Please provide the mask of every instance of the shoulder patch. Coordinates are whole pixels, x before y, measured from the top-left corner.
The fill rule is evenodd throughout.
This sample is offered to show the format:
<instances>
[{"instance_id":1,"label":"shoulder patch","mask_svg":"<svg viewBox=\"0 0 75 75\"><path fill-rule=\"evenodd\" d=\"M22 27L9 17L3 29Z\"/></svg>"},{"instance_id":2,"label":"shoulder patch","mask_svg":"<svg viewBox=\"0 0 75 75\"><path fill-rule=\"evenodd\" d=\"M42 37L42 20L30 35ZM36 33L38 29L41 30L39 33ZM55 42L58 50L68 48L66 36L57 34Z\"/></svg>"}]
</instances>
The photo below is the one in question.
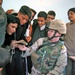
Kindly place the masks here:
<instances>
[{"instance_id":1,"label":"shoulder patch","mask_svg":"<svg viewBox=\"0 0 75 75\"><path fill-rule=\"evenodd\" d=\"M62 45L62 49L65 49L65 47L66 46Z\"/></svg>"}]
</instances>

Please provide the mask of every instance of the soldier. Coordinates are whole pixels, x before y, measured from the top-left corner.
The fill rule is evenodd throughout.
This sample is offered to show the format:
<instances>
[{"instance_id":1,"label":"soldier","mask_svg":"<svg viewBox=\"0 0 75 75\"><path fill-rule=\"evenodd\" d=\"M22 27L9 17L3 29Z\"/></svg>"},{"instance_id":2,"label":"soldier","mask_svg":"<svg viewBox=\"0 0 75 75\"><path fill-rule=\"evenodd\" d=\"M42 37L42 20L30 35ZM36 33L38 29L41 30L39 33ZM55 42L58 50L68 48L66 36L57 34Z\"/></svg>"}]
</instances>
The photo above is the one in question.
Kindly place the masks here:
<instances>
[{"instance_id":1,"label":"soldier","mask_svg":"<svg viewBox=\"0 0 75 75\"><path fill-rule=\"evenodd\" d=\"M10 59L10 52L9 54L8 50L5 49L0 47L0 75L1 75L2 70L9 61Z\"/></svg>"},{"instance_id":2,"label":"soldier","mask_svg":"<svg viewBox=\"0 0 75 75\"><path fill-rule=\"evenodd\" d=\"M2 74L2 72L1 74L2 70L7 63L9 62L10 56L9 52L5 49L3 48L1 48L2 43L3 44L5 36L5 32L7 20L6 15L2 7L3 0L0 0L0 75Z\"/></svg>"},{"instance_id":3,"label":"soldier","mask_svg":"<svg viewBox=\"0 0 75 75\"><path fill-rule=\"evenodd\" d=\"M5 31L6 27L7 19L6 15L2 7L0 5L0 46L3 44L5 36Z\"/></svg>"},{"instance_id":4,"label":"soldier","mask_svg":"<svg viewBox=\"0 0 75 75\"><path fill-rule=\"evenodd\" d=\"M32 72L31 75L63 75L63 70L64 72L65 67L67 64L67 53L65 45L59 40L62 34L66 34L66 24L61 20L53 20L49 26L48 29L47 33L47 37L38 39L32 46L28 47L22 45L18 45L18 48L23 51L26 51L25 56L27 56L31 54L33 66L32 68Z\"/></svg>"}]
</instances>

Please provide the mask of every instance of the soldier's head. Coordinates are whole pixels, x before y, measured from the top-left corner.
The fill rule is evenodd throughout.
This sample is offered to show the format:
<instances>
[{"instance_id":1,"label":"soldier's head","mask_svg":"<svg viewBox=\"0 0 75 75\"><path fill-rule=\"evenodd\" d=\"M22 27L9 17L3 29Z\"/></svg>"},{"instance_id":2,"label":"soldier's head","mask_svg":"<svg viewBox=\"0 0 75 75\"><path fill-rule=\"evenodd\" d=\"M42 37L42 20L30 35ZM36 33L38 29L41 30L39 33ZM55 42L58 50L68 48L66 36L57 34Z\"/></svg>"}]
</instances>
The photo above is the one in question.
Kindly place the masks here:
<instances>
[{"instance_id":1,"label":"soldier's head","mask_svg":"<svg viewBox=\"0 0 75 75\"><path fill-rule=\"evenodd\" d=\"M29 7L24 5L24 6L21 7L18 13L18 17L20 20L20 24L23 25L28 22L28 21L31 17L31 11Z\"/></svg>"},{"instance_id":2,"label":"soldier's head","mask_svg":"<svg viewBox=\"0 0 75 75\"><path fill-rule=\"evenodd\" d=\"M60 38L62 34L66 34L66 23L64 21L57 19L54 20L53 19L48 27L48 33L47 31L48 38L52 39L55 38L59 37Z\"/></svg>"}]
</instances>

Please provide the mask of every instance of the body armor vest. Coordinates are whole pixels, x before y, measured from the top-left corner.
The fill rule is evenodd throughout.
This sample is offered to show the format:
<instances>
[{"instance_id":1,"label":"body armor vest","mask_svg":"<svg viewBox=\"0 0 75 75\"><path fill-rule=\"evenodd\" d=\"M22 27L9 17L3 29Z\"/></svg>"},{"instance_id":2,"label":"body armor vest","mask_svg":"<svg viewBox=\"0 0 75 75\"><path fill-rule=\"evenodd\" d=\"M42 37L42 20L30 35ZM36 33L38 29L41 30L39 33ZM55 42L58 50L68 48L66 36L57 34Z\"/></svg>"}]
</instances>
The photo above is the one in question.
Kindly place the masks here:
<instances>
[{"instance_id":1,"label":"body armor vest","mask_svg":"<svg viewBox=\"0 0 75 75\"><path fill-rule=\"evenodd\" d=\"M55 67L57 61L60 54L60 52L62 48L62 43L59 41L56 43L44 42L42 47L40 47L37 51L32 53L32 56L31 54L33 64L36 69L37 70L41 72L42 74L46 74Z\"/></svg>"}]
</instances>

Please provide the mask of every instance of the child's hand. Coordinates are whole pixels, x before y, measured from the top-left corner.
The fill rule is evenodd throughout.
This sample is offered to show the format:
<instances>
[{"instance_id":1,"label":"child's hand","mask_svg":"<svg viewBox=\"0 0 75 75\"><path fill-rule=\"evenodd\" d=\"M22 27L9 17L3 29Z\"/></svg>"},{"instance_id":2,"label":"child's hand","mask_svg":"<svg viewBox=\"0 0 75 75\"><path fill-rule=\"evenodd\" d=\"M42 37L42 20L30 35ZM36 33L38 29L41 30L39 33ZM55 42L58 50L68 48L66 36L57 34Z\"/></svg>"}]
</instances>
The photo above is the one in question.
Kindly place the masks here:
<instances>
[{"instance_id":1,"label":"child's hand","mask_svg":"<svg viewBox=\"0 0 75 75\"><path fill-rule=\"evenodd\" d=\"M10 45L11 49L14 49L16 46L16 40L12 40L11 44Z\"/></svg>"},{"instance_id":2,"label":"child's hand","mask_svg":"<svg viewBox=\"0 0 75 75\"><path fill-rule=\"evenodd\" d=\"M27 40L25 41L30 42L32 38L30 37L32 36L29 36L24 38Z\"/></svg>"},{"instance_id":3,"label":"child's hand","mask_svg":"<svg viewBox=\"0 0 75 75\"><path fill-rule=\"evenodd\" d=\"M24 45L18 45L18 48L22 51L24 51L28 48Z\"/></svg>"}]
</instances>

